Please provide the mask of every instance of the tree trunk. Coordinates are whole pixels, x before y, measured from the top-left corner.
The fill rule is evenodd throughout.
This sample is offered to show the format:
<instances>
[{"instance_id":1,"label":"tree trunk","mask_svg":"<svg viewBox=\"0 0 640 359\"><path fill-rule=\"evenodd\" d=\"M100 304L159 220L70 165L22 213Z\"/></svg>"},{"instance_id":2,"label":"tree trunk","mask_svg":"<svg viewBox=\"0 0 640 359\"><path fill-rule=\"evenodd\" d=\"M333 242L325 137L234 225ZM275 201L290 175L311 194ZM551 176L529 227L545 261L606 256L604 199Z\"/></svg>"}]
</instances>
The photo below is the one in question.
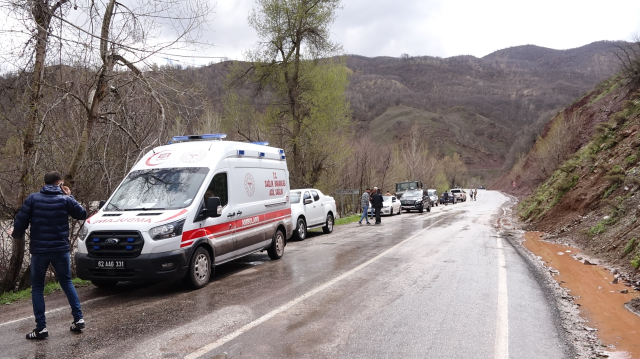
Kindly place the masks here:
<instances>
[{"instance_id":1,"label":"tree trunk","mask_svg":"<svg viewBox=\"0 0 640 359\"><path fill-rule=\"evenodd\" d=\"M32 163L35 146L34 142L36 125L40 118L40 102L44 77L47 45L52 14L68 0L60 0L53 7L49 7L49 1L32 1L26 6L31 6L31 12L37 28L35 43L35 53L34 66L30 83L27 87L29 102L29 108L25 130L22 138L23 146L23 154L20 168L16 204L16 212L28 195L32 179L28 170ZM0 284L0 292L13 290L20 276L25 252L25 238L12 238L12 253L7 272Z\"/></svg>"}]
</instances>

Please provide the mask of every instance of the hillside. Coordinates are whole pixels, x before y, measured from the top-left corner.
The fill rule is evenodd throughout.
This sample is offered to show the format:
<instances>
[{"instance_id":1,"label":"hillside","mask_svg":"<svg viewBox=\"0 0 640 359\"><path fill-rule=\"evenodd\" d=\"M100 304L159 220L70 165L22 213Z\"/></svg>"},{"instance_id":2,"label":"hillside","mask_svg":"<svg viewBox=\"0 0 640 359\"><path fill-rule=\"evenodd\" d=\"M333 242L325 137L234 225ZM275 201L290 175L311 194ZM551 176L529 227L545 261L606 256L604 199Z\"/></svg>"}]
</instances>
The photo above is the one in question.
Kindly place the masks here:
<instances>
[{"instance_id":1,"label":"hillside","mask_svg":"<svg viewBox=\"0 0 640 359\"><path fill-rule=\"evenodd\" d=\"M599 85L592 91L556 115L546 126L543 133L529 153L524 157L505 175L500 178L493 187L523 198L518 210L521 218L528 223L528 228L549 232L574 242L588 253L606 261L611 265L626 268L637 275L640 262L640 183L640 90L629 90L618 75ZM516 188L511 187L515 180Z\"/></svg>"},{"instance_id":2,"label":"hillside","mask_svg":"<svg viewBox=\"0 0 640 359\"><path fill-rule=\"evenodd\" d=\"M480 170L493 169L511 165L518 151L509 151L516 139L524 135L524 130L533 127L534 134L561 108L593 88L599 82L613 74L616 70L613 42L601 41L575 49L555 50L529 45L500 50L481 58L462 56L443 58L425 56L405 58L381 57L371 58L355 55L346 56L346 65L353 71L348 94L356 131L368 131L376 138L376 131L388 111L406 124L421 116L431 121L425 129L431 147L444 154L453 151L463 153L467 166ZM224 95L224 81L233 64L229 61L195 69L185 69L183 81L201 83L209 98L211 109L222 113L222 99ZM477 127L475 120L466 124L461 120L456 122L457 130L443 133L447 136L435 136L428 127L444 129L451 118L442 114L455 112L481 119ZM243 89L244 94L259 108L266 106L268 97L263 94L257 97L250 89ZM383 126L391 131L389 138L399 139L406 135L405 126ZM405 119L393 109L400 106L416 109ZM491 175L485 178L488 184L495 176ZM416 117L415 113L426 113L425 117L421 115ZM493 128L484 123L496 124Z\"/></svg>"}]
</instances>

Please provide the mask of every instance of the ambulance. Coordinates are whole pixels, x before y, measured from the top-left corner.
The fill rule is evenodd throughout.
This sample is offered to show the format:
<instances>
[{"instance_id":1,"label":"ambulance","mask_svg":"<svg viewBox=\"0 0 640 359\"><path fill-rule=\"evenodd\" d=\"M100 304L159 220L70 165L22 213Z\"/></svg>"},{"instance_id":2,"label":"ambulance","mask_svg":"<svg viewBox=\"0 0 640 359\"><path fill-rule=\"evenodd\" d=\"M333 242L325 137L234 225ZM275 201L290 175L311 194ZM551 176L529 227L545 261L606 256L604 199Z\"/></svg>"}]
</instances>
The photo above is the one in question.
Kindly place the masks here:
<instances>
[{"instance_id":1,"label":"ambulance","mask_svg":"<svg viewBox=\"0 0 640 359\"><path fill-rule=\"evenodd\" d=\"M196 289L206 286L216 266L243 256L265 250L273 261L283 257L285 245L293 232L291 216L289 177L284 150L268 146L267 142L255 143L224 141L225 133L173 137L168 145L155 148L144 156L131 170L109 199L101 204L99 211L86 221L80 233L75 261L77 275L101 287L113 287L120 281L158 281L182 278Z\"/></svg>"}]
</instances>

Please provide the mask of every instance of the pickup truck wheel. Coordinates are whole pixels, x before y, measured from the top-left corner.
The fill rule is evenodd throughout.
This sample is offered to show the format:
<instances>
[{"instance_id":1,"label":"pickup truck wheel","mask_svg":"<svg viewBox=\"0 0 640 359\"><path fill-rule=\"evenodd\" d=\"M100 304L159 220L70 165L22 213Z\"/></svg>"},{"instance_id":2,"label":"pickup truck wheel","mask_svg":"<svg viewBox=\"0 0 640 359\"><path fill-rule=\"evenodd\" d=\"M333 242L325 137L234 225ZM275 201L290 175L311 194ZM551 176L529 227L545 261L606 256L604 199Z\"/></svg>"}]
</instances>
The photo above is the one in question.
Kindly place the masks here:
<instances>
[{"instance_id":1,"label":"pickup truck wheel","mask_svg":"<svg viewBox=\"0 0 640 359\"><path fill-rule=\"evenodd\" d=\"M284 253L285 238L281 230L277 230L273 238L271 246L267 249L267 253L270 259L275 260L281 259Z\"/></svg>"},{"instance_id":2,"label":"pickup truck wheel","mask_svg":"<svg viewBox=\"0 0 640 359\"><path fill-rule=\"evenodd\" d=\"M323 232L326 234L332 233L334 224L334 218L332 214L328 214L326 220L326 225L323 227L322 228Z\"/></svg>"},{"instance_id":3,"label":"pickup truck wheel","mask_svg":"<svg viewBox=\"0 0 640 359\"><path fill-rule=\"evenodd\" d=\"M91 280L92 284L99 288L106 289L113 288L117 285L118 281L110 280Z\"/></svg>"},{"instance_id":4,"label":"pickup truck wheel","mask_svg":"<svg viewBox=\"0 0 640 359\"><path fill-rule=\"evenodd\" d=\"M211 274L211 262L209 253L204 247L198 247L193 254L185 281L191 286L196 289L200 289L208 284Z\"/></svg>"},{"instance_id":5,"label":"pickup truck wheel","mask_svg":"<svg viewBox=\"0 0 640 359\"><path fill-rule=\"evenodd\" d=\"M296 231L294 232L296 239L301 240L301 241L305 239L307 234L307 230L306 221L302 218L298 218L297 223Z\"/></svg>"}]
</instances>

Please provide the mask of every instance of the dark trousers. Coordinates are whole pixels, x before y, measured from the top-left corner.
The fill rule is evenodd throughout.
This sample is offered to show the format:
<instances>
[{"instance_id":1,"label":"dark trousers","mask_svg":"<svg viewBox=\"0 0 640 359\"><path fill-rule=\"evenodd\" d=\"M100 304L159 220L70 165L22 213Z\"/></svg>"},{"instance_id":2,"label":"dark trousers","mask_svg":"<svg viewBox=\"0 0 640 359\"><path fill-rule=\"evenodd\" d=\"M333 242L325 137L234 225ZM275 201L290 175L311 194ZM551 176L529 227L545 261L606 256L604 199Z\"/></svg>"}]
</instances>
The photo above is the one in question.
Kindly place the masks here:
<instances>
[{"instance_id":1,"label":"dark trousers","mask_svg":"<svg viewBox=\"0 0 640 359\"><path fill-rule=\"evenodd\" d=\"M381 223L381 207L374 207L375 211L375 215L376 219L375 223L377 224Z\"/></svg>"},{"instance_id":2,"label":"dark trousers","mask_svg":"<svg viewBox=\"0 0 640 359\"><path fill-rule=\"evenodd\" d=\"M63 291L66 295L72 311L74 322L83 318L79 299L76 291L71 279L70 256L70 252L52 252L45 254L31 254L31 269L32 301L34 314L36 322L36 329L40 330L46 327L44 291L46 273L50 263L53 267L57 278Z\"/></svg>"}]
</instances>

